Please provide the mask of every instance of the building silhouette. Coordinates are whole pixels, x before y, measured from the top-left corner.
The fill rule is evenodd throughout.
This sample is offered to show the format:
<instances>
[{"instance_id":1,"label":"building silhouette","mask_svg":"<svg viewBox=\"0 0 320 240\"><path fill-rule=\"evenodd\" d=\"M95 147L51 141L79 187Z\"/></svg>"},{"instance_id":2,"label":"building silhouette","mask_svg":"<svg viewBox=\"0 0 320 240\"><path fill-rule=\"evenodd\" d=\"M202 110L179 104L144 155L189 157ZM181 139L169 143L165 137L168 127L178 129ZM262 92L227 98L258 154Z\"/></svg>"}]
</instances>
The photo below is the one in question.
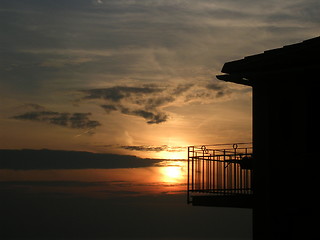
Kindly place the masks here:
<instances>
[{"instance_id":1,"label":"building silhouette","mask_svg":"<svg viewBox=\"0 0 320 240\"><path fill-rule=\"evenodd\" d=\"M319 103L320 41L320 36L298 43L267 51L238 60L225 63L222 69L223 75L216 76L220 80L244 85L252 86L253 96L253 151L246 157L252 157L252 180L249 192L226 191L227 194L217 194L212 191L195 194L198 187L202 184L195 183L195 176L190 176L197 165L196 161L210 161L210 157L204 155L212 155L207 149L201 154L189 156L189 198L194 205L215 206L253 207L253 239L320 239L319 213L318 209L319 201L320 173L318 169L320 158L319 131L320 119L319 111L320 107ZM233 157L226 156L222 162L226 159L236 166L235 169L240 168L240 162L245 155L240 155ZM207 167L196 169L198 173L207 170ZM237 202L236 196L241 196Z\"/></svg>"}]
</instances>

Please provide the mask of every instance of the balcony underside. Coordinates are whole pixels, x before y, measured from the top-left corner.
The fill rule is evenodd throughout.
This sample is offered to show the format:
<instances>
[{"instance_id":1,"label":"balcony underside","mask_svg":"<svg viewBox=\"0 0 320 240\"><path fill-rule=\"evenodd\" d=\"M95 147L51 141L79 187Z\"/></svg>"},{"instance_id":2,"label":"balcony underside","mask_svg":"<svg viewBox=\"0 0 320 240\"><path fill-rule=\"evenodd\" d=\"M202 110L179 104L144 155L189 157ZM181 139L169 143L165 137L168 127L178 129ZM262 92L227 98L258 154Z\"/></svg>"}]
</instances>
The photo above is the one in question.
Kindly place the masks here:
<instances>
[{"instance_id":1,"label":"balcony underside","mask_svg":"<svg viewBox=\"0 0 320 240\"><path fill-rule=\"evenodd\" d=\"M223 207L244 208L252 208L253 204L253 198L252 194L233 194L231 195L203 195L191 196L191 202L193 206L197 206L216 207Z\"/></svg>"}]
</instances>

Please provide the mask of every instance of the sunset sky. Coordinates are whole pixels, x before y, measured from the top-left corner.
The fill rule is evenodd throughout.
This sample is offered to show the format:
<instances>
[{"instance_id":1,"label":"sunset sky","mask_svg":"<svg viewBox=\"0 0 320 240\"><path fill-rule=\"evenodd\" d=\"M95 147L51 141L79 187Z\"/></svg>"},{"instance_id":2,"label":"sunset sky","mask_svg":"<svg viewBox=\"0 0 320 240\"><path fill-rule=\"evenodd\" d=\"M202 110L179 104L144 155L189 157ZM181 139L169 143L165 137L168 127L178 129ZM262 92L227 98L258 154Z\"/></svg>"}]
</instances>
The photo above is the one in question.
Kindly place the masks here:
<instances>
[{"instance_id":1,"label":"sunset sky","mask_svg":"<svg viewBox=\"0 0 320 240\"><path fill-rule=\"evenodd\" d=\"M219 81L215 78L225 62L304 40L319 35L320 20L318 0L265 0L261 1L245 0L240 1L230 0L182 0L158 1L144 0L135 1L123 0L32 0L28 1L2 0L0 4L1 27L0 98L0 149L44 149L77 150L94 152L127 154L153 158L185 158L185 145L226 143L251 141L251 88Z\"/></svg>"},{"instance_id":2,"label":"sunset sky","mask_svg":"<svg viewBox=\"0 0 320 240\"><path fill-rule=\"evenodd\" d=\"M224 63L318 36L320 27L320 0L27 0L0 0L0 52L0 180L2 228L1 239L69 239L188 239L252 239L252 209L197 207L187 204L187 181L188 167L186 146L193 145L251 142L251 116L252 91L250 87L220 81L216 79Z\"/></svg>"}]
</instances>

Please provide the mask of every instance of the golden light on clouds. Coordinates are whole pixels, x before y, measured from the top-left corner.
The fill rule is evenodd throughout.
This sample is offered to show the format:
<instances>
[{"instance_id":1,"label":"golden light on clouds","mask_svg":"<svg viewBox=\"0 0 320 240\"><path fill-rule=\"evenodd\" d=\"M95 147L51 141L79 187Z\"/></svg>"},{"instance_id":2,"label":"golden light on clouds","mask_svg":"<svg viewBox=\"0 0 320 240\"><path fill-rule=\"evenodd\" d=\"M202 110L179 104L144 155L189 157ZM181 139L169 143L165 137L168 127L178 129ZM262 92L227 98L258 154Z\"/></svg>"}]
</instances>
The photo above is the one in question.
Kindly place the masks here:
<instances>
[{"instance_id":1,"label":"golden light on clouds","mask_svg":"<svg viewBox=\"0 0 320 240\"><path fill-rule=\"evenodd\" d=\"M187 154L186 150L184 151L176 151L172 152L168 151L164 151L157 154L156 153L157 157L157 158L164 159L172 160L185 159L187 158Z\"/></svg>"}]
</instances>

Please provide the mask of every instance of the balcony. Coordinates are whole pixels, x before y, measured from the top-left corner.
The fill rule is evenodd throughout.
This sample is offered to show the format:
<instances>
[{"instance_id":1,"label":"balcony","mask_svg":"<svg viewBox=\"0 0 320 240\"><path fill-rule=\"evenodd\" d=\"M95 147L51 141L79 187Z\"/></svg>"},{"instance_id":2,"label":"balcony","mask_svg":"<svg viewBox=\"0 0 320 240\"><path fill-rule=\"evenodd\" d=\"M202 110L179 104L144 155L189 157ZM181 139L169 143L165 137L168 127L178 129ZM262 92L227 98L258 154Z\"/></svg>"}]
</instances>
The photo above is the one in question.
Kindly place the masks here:
<instances>
[{"instance_id":1,"label":"balcony","mask_svg":"<svg viewBox=\"0 0 320 240\"><path fill-rule=\"evenodd\" d=\"M252 143L238 143L236 144L229 144L206 146L192 146L188 147L188 195L187 193L188 203L198 206L214 206L237 207L241 207L248 208L252 207L252 167L253 163L252 152Z\"/></svg>"}]
</instances>

